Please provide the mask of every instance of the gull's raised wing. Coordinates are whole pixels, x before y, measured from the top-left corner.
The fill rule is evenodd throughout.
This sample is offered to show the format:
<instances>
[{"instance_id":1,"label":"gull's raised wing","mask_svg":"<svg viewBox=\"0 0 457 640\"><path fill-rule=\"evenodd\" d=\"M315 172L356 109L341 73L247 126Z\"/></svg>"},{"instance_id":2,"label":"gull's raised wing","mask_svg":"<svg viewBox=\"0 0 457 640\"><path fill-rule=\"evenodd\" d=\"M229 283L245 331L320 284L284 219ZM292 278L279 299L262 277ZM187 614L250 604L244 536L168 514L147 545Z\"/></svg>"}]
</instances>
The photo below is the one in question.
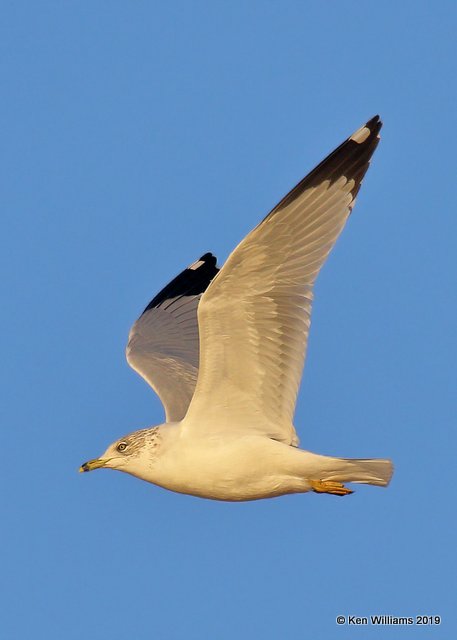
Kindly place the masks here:
<instances>
[{"instance_id":1,"label":"gull's raised wing","mask_svg":"<svg viewBox=\"0 0 457 640\"><path fill-rule=\"evenodd\" d=\"M350 213L372 155L379 141L380 120L377 115L358 130L304 178L236 248L202 297L198 309L198 320L200 336L200 367L196 389L183 425L188 434L205 431L207 436L232 430L234 424L240 425L243 432L258 433L297 446L298 440L292 421L307 347L314 282Z\"/></svg>"},{"instance_id":2,"label":"gull's raised wing","mask_svg":"<svg viewBox=\"0 0 457 640\"><path fill-rule=\"evenodd\" d=\"M199 340L197 316L197 308L202 294L219 270L216 264L216 258L210 253L206 253L197 261L184 270L154 297L130 331L126 354L127 360L131 367L141 375L157 393L164 406L167 422L178 421L184 417L193 394L197 378L199 362Z\"/></svg>"}]
</instances>

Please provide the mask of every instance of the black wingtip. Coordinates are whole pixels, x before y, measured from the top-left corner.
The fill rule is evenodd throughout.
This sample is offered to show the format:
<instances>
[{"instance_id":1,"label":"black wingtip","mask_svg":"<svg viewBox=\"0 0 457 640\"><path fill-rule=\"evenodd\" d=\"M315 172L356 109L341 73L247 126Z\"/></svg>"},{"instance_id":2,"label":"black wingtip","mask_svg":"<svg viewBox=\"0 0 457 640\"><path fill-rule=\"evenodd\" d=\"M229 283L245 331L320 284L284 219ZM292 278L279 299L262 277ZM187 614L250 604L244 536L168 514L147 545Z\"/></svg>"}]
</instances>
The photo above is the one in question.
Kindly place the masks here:
<instances>
[{"instance_id":1,"label":"black wingtip","mask_svg":"<svg viewBox=\"0 0 457 640\"><path fill-rule=\"evenodd\" d=\"M217 266L217 259L212 253L207 252L185 269L161 290L153 299L143 311L144 313L153 308L157 308L169 299L184 296L192 296L201 294L205 291L219 270Z\"/></svg>"},{"instance_id":2,"label":"black wingtip","mask_svg":"<svg viewBox=\"0 0 457 640\"><path fill-rule=\"evenodd\" d=\"M340 176L345 176L347 180L354 179L354 186L351 193L354 199L359 191L363 178L368 168L370 160L379 142L379 133L382 126L382 122L379 115L375 115L350 136L320 163L299 183L291 190L267 216L274 215L287 206L303 193L305 189L319 185L323 180L336 181Z\"/></svg>"},{"instance_id":3,"label":"black wingtip","mask_svg":"<svg viewBox=\"0 0 457 640\"><path fill-rule=\"evenodd\" d=\"M369 120L368 120L365 126L369 127L369 128L373 127L378 123L380 123L382 127L382 122L380 118L379 114L378 114L374 116Z\"/></svg>"},{"instance_id":4,"label":"black wingtip","mask_svg":"<svg viewBox=\"0 0 457 640\"><path fill-rule=\"evenodd\" d=\"M201 256L197 262L203 262L207 264L215 267L217 262L217 259L212 253L208 252Z\"/></svg>"},{"instance_id":5,"label":"black wingtip","mask_svg":"<svg viewBox=\"0 0 457 640\"><path fill-rule=\"evenodd\" d=\"M341 148L346 144L351 142L355 142L361 145L366 146L370 145L371 141L376 138L380 139L379 138L379 133L383 123L382 122L379 115L376 115L369 120L352 134L340 147Z\"/></svg>"}]
</instances>

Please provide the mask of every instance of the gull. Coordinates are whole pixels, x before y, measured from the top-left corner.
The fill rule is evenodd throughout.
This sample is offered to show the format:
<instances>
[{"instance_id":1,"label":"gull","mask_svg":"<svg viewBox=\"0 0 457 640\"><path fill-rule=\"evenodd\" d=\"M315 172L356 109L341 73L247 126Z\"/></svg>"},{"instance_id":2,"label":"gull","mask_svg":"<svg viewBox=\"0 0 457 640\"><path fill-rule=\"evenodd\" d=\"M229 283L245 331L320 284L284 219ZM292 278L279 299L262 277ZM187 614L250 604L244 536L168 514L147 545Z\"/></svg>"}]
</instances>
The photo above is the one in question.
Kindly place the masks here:
<instances>
[{"instance_id":1,"label":"gull","mask_svg":"<svg viewBox=\"0 0 457 640\"><path fill-rule=\"evenodd\" d=\"M246 501L312 491L342 496L354 492L343 483L362 483L386 487L394 469L388 459L349 459L320 455L300 448L293 417L307 349L314 282L351 212L360 186L379 141L380 118L376 115L346 140L290 191L232 252L221 269L216 266L216 258L208 252L182 272L154 297L130 331L126 353L128 362L156 392L164 405L166 423L132 432L110 445L102 456L82 464L80 471L108 468L122 471L174 492L223 501Z\"/></svg>"}]
</instances>

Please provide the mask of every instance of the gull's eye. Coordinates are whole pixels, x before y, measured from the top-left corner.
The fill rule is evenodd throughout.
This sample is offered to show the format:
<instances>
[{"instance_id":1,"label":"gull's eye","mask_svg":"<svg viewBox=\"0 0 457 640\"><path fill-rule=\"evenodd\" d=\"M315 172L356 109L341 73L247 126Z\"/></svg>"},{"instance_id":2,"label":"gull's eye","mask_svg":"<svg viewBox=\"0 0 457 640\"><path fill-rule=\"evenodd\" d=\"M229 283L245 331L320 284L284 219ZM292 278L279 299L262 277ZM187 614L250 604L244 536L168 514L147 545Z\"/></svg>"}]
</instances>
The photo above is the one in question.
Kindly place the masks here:
<instances>
[{"instance_id":1,"label":"gull's eye","mask_svg":"<svg viewBox=\"0 0 457 640\"><path fill-rule=\"evenodd\" d=\"M117 451L122 452L124 452L127 447L127 443L123 442L121 442L117 447Z\"/></svg>"}]
</instances>

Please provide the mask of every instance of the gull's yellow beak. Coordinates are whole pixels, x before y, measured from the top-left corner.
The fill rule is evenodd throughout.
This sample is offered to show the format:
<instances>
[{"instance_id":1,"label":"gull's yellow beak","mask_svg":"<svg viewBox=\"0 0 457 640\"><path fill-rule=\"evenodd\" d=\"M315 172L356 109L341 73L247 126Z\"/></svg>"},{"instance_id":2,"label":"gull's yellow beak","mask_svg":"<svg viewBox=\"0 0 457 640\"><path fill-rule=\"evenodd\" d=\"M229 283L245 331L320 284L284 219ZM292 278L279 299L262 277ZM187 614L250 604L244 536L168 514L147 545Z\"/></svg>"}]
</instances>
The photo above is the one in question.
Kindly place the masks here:
<instances>
[{"instance_id":1,"label":"gull's yellow beak","mask_svg":"<svg viewBox=\"0 0 457 640\"><path fill-rule=\"evenodd\" d=\"M85 463L79 468L79 472L85 472L92 471L92 470L104 467L109 460L100 458L98 459L94 459L89 461Z\"/></svg>"}]
</instances>

